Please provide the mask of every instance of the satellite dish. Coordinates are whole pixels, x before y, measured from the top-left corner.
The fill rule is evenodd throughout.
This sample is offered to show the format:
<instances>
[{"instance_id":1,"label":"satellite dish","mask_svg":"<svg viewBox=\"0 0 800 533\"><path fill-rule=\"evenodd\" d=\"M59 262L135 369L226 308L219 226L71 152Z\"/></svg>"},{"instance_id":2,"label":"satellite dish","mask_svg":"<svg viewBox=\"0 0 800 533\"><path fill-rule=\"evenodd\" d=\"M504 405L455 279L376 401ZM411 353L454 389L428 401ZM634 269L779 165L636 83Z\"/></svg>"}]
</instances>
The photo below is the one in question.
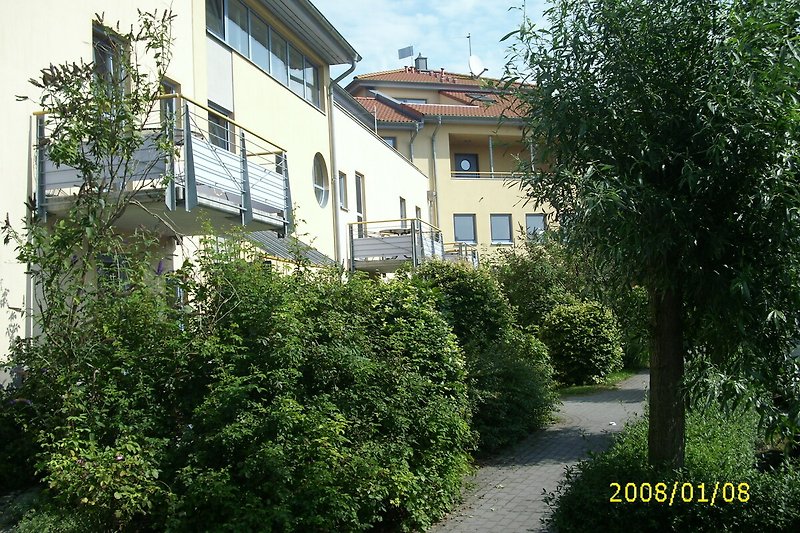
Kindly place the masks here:
<instances>
[{"instance_id":1,"label":"satellite dish","mask_svg":"<svg viewBox=\"0 0 800 533\"><path fill-rule=\"evenodd\" d=\"M482 62L479 57L475 55L471 55L469 58L469 67L471 75L477 78L479 78L482 74L488 70L488 69L484 67Z\"/></svg>"}]
</instances>

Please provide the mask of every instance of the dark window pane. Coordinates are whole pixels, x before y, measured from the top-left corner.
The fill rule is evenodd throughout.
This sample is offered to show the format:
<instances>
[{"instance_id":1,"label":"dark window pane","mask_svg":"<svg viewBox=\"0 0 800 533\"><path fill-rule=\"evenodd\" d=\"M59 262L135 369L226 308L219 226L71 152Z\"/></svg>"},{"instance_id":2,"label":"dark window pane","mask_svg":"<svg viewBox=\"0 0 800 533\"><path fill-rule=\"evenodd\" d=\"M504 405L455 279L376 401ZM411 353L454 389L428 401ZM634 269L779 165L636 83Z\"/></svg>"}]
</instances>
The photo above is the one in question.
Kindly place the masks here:
<instances>
[{"instance_id":1,"label":"dark window pane","mask_svg":"<svg viewBox=\"0 0 800 533\"><path fill-rule=\"evenodd\" d=\"M223 6L223 0L206 0L206 24L207 30L224 39L225 36L224 31Z\"/></svg>"}]
</instances>

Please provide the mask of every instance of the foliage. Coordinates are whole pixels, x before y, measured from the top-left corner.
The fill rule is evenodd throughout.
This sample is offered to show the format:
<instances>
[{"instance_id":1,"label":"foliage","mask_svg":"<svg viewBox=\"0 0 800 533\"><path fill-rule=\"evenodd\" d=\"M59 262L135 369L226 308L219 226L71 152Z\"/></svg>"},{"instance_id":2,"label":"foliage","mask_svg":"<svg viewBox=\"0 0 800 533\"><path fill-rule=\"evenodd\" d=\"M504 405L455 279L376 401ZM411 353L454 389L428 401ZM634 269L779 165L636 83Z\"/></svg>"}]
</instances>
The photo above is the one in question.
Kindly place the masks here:
<instances>
[{"instance_id":1,"label":"foliage","mask_svg":"<svg viewBox=\"0 0 800 533\"><path fill-rule=\"evenodd\" d=\"M647 420L642 418L626 427L609 450L580 463L569 471L565 480L549 498L550 505L556 508L551 523L560 531L627 531L634 523L638 529L653 531L792 531L800 525L800 470L798 465L783 464L774 469L758 469L756 460L758 433L756 429L757 415L751 411L725 412L712 403L706 410L690 412L687 425L686 466L681 470L656 469L646 464ZM613 503L609 501L615 489L610 483L618 483L624 488L627 483L649 483L653 488L658 481L667 484L667 499L676 480L679 488L671 506L669 502L629 503L622 492L619 496L623 503ZM749 484L749 501L744 504L736 499L730 504L723 500L721 491L725 483L732 483L738 492L739 483ZM693 502L684 504L679 494L684 482L693 485ZM706 503L697 502L701 497L700 483L704 484ZM717 481L719 485L714 507L710 505Z\"/></svg>"},{"instance_id":2,"label":"foliage","mask_svg":"<svg viewBox=\"0 0 800 533\"><path fill-rule=\"evenodd\" d=\"M259 262L236 260L238 252L229 250L204 256L200 262L208 277L198 294L197 306L214 310L219 318L212 331L226 351L209 355L212 370L207 394L196 408L183 450L189 460L178 472L179 496L170 524L175 531L215 527L273 530L362 530L382 521L404 529L425 527L447 510L459 493L462 475L468 470L468 449L471 445L462 356L447 325L434 308L431 295L406 282L379 283L357 276L342 282L338 270L281 277Z\"/></svg>"},{"instance_id":3,"label":"foliage","mask_svg":"<svg viewBox=\"0 0 800 533\"><path fill-rule=\"evenodd\" d=\"M33 438L27 427L27 421L33 408L29 399L19 397L11 389L4 391L0 386L0 486L7 490L12 490L24 488L33 484L35 480L33 454L37 447Z\"/></svg>"},{"instance_id":4,"label":"foliage","mask_svg":"<svg viewBox=\"0 0 800 533\"><path fill-rule=\"evenodd\" d=\"M523 247L501 250L490 259L489 267L515 312L515 321L524 328L534 329L542 324L544 319L556 305L567 303L575 299L574 283L570 283L575 276L564 260L564 253L559 243L548 232L541 239L534 239L526 236Z\"/></svg>"},{"instance_id":5,"label":"foliage","mask_svg":"<svg viewBox=\"0 0 800 533\"><path fill-rule=\"evenodd\" d=\"M656 434L650 441L653 459L681 461L682 414L679 386L687 346L726 364L730 375L740 375L768 387L782 379L785 355L795 340L800 299L797 281L800 235L797 169L800 134L800 101L795 97L800 75L797 33L800 9L795 1L747 0L694 2L630 0L588 2L558 0L548 12L550 29L538 32L527 23L517 32L505 85L521 99L527 138L539 146L538 160L528 166L525 187L530 196L554 206L569 243L588 250L624 283L645 287L653 309L654 382L651 423Z\"/></svg>"},{"instance_id":6,"label":"foliage","mask_svg":"<svg viewBox=\"0 0 800 533\"><path fill-rule=\"evenodd\" d=\"M486 452L503 446L546 424L557 399L553 389L552 372L545 346L529 334L520 331L514 322L513 313L498 284L489 271L456 263L440 262L426 262L412 274L412 281L434 289L438 295L438 308L451 325L465 353L470 403L473 413L473 425L479 435L479 450Z\"/></svg>"},{"instance_id":7,"label":"foliage","mask_svg":"<svg viewBox=\"0 0 800 533\"><path fill-rule=\"evenodd\" d=\"M643 288L618 283L614 275L606 266L596 263L588 251L570 248L565 246L561 232L550 230L535 238L525 237L523 245L498 252L489 260L489 267L500 283L504 294L512 305L517 323L528 329L536 331L556 305L574 303L579 301L596 300L612 310L620 324L623 348L623 360L626 368L638 368L647 365L649 354L649 320L647 294Z\"/></svg>"},{"instance_id":8,"label":"foliage","mask_svg":"<svg viewBox=\"0 0 800 533\"><path fill-rule=\"evenodd\" d=\"M351 531L383 526L406 530L423 529L445 512L459 494L473 444L463 355L431 292L407 281L382 284L335 270L314 273L300 264L292 276L278 276L257 251L238 237L205 239L197 262L166 275L159 238L141 231L120 235L115 224L148 181L136 151L151 144L166 157L172 148L166 134L144 131L169 57L171 15L141 14L141 29L122 34L111 29L119 71L95 76L95 64L51 66L34 85L42 89L49 138L44 150L52 162L76 168L84 182L67 213L46 223L34 215L21 234L6 224L6 238L16 243L19 261L29 264L35 286L34 318L39 334L16 345L10 364L26 370L21 385L2 398L26 407L0 415L0 435L22 428L20 439L1 449L36 464L37 480L46 485L49 499L23 520L22 530L170 530ZM156 76L141 73L137 53L150 53Z\"/></svg>"},{"instance_id":9,"label":"foliage","mask_svg":"<svg viewBox=\"0 0 800 533\"><path fill-rule=\"evenodd\" d=\"M622 367L622 353L619 329L612 312L595 302L580 303L556 306L546 318L540 330L540 337L547 346L559 382L569 385L599 383L610 373Z\"/></svg>"}]
</instances>

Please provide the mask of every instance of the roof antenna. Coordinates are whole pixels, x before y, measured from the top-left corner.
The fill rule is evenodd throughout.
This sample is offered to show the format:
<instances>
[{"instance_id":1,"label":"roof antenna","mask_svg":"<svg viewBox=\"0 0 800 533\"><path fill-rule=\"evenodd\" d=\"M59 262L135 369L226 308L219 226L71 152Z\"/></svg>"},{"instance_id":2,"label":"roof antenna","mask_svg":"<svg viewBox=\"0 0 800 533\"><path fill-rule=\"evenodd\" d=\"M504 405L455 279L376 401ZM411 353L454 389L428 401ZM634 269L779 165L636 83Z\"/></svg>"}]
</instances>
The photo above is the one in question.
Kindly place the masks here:
<instances>
[{"instance_id":1,"label":"roof antenna","mask_svg":"<svg viewBox=\"0 0 800 533\"><path fill-rule=\"evenodd\" d=\"M469 45L469 69L471 74L473 78L481 78L479 77L489 69L484 67L482 62L477 56L472 54L471 41L471 33L468 33L467 37Z\"/></svg>"}]
</instances>

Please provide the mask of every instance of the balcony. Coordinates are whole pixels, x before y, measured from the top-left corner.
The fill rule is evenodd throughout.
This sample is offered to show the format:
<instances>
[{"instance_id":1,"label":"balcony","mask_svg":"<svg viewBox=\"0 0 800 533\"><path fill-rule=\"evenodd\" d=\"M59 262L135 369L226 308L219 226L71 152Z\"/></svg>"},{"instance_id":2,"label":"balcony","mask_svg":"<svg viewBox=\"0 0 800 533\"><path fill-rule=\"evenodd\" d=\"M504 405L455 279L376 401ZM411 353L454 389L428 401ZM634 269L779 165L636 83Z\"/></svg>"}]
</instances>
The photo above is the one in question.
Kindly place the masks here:
<instances>
[{"instance_id":1,"label":"balcony","mask_svg":"<svg viewBox=\"0 0 800 533\"><path fill-rule=\"evenodd\" d=\"M213 228L221 229L232 224L243 224L251 231L272 230L284 233L289 222L290 194L285 150L211 109L180 95L167 95L162 100L161 110L157 110L138 133L143 136L141 144L123 173L118 168L125 163L112 157L101 165L103 175L98 180L113 198L132 201L116 224L121 230L143 226L167 234L197 234L203 232L203 221L209 221ZM46 147L49 134L44 115L38 115L37 208L40 216L62 215L68 211L85 181L75 168L64 166L58 167L50 161ZM174 144L175 152L167 156L156 146L166 135Z\"/></svg>"},{"instance_id":2,"label":"balcony","mask_svg":"<svg viewBox=\"0 0 800 533\"><path fill-rule=\"evenodd\" d=\"M350 265L352 270L359 270L374 273L388 273L396 271L399 267L405 264L417 266L424 261L435 258L444 259L444 247L441 230L417 218L353 223L349 224L349 232L351 256Z\"/></svg>"},{"instance_id":3,"label":"balcony","mask_svg":"<svg viewBox=\"0 0 800 533\"><path fill-rule=\"evenodd\" d=\"M488 179L505 180L519 180L524 176L518 171L503 171L481 172L473 171L469 172L453 170L451 173L451 179L460 180L484 180Z\"/></svg>"},{"instance_id":4,"label":"balcony","mask_svg":"<svg viewBox=\"0 0 800 533\"><path fill-rule=\"evenodd\" d=\"M458 242L454 243L446 243L444 246L444 252L443 259L447 261L458 262L463 262L471 265L476 268L479 266L479 257L477 245L463 242Z\"/></svg>"}]
</instances>

